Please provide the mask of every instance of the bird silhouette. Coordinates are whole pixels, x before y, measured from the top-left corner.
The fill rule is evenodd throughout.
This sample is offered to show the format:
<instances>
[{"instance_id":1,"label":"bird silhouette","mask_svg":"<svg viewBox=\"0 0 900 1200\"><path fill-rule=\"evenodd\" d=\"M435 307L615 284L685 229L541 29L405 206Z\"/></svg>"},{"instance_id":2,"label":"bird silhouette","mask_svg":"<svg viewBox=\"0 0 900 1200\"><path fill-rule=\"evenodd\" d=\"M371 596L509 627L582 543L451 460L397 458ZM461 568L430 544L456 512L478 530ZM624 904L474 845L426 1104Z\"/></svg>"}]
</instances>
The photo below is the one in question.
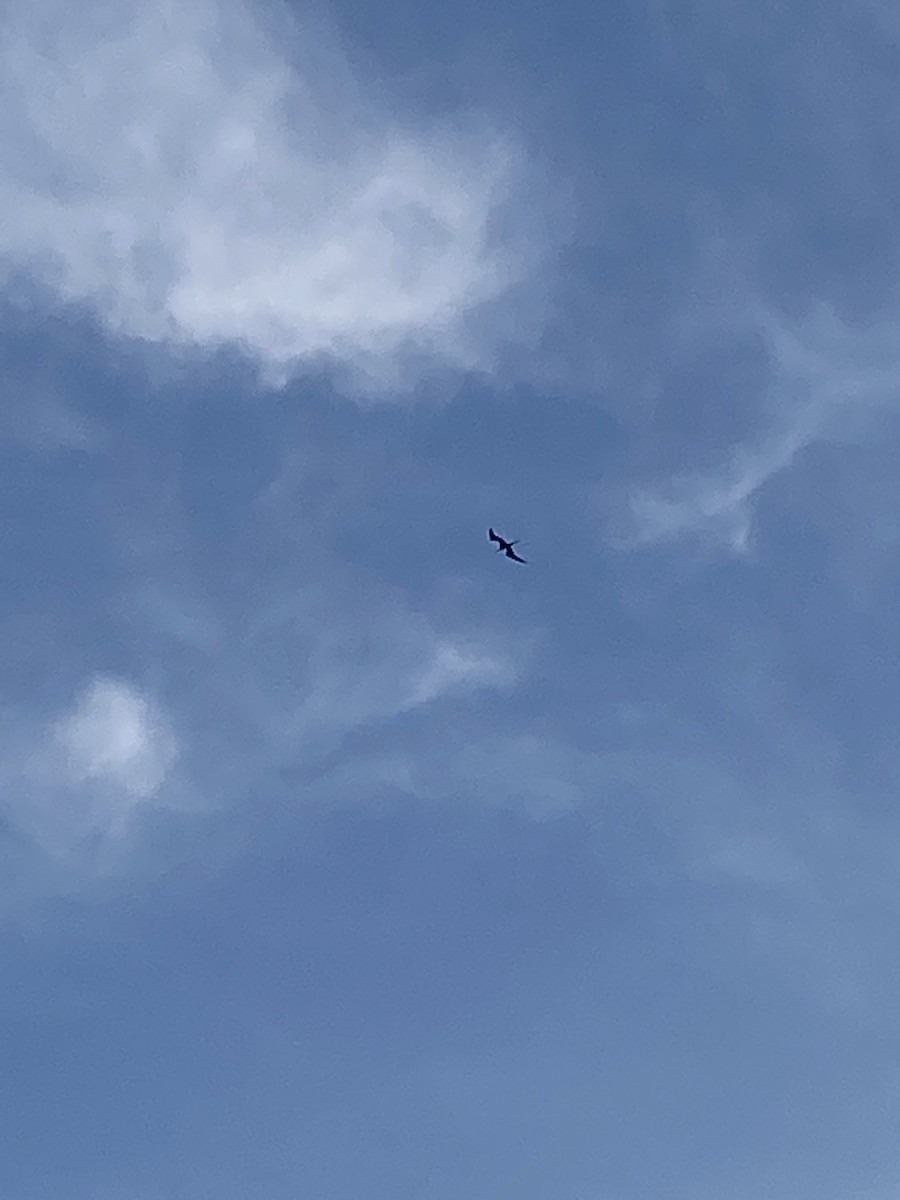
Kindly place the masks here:
<instances>
[{"instance_id":1,"label":"bird silhouette","mask_svg":"<svg viewBox=\"0 0 900 1200\"><path fill-rule=\"evenodd\" d=\"M488 534L490 541L499 543L498 548L498 552L504 552L507 557L519 563L526 563L527 560L522 558L514 552L513 547L521 540L508 541L501 537L491 528L489 528Z\"/></svg>"}]
</instances>

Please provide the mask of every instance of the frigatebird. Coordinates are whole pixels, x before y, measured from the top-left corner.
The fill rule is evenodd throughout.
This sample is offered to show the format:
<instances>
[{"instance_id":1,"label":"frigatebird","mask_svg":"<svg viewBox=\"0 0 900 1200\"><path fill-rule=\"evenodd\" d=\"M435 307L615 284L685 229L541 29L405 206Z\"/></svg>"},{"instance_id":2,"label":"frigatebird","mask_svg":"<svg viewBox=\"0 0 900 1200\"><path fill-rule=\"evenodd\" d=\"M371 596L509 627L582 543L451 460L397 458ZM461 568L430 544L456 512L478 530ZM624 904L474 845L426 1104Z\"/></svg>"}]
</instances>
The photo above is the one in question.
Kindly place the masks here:
<instances>
[{"instance_id":1,"label":"frigatebird","mask_svg":"<svg viewBox=\"0 0 900 1200\"><path fill-rule=\"evenodd\" d=\"M500 536L491 528L489 528L489 539L493 542L499 543L498 548L498 552L504 552L508 558L520 563L526 563L526 561L515 553L513 547L521 540L507 541Z\"/></svg>"}]
</instances>

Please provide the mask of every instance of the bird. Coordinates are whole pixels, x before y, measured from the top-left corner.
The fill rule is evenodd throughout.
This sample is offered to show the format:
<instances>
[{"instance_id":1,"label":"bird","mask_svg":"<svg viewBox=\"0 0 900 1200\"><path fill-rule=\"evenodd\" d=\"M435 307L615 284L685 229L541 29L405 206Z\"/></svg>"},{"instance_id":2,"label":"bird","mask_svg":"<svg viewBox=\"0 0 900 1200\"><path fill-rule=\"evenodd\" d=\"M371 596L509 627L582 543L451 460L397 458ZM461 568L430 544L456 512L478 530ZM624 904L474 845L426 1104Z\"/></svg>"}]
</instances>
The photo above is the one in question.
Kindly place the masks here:
<instances>
[{"instance_id":1,"label":"bird","mask_svg":"<svg viewBox=\"0 0 900 1200\"><path fill-rule=\"evenodd\" d=\"M514 552L513 546L517 544L520 539L513 541L507 541L500 536L491 528L489 528L488 535L490 541L499 543L498 548L498 552L505 552L507 557L519 563L526 563L527 560L522 558Z\"/></svg>"}]
</instances>

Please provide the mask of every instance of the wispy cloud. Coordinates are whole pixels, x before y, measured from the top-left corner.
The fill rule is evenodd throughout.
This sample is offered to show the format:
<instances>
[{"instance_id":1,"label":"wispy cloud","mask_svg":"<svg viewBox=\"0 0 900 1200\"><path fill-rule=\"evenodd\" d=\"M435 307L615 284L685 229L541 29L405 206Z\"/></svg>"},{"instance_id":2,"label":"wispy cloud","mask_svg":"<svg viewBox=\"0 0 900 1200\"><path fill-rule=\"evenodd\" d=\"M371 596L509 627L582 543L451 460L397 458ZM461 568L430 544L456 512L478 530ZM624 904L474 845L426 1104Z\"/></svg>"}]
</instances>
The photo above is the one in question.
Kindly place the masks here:
<instances>
[{"instance_id":1,"label":"wispy cloud","mask_svg":"<svg viewBox=\"0 0 900 1200\"><path fill-rule=\"evenodd\" d=\"M135 578L113 604L107 635L115 640L120 621L130 630L136 660L164 679L172 696L165 708L151 693L122 678L98 676L86 682L70 706L47 716L22 703L6 709L0 759L6 820L20 846L14 857L23 878L39 864L25 897L76 891L122 872L136 878L173 858L147 841L191 813L203 820L259 803L259 792L279 792L281 777L316 781L337 750L350 773L366 768L368 749L355 746L354 739L376 730L380 746L411 747L403 720L446 701L513 686L519 673L488 634L471 627L439 627L398 596L370 584L358 604L342 591L340 576L293 594L278 587L258 611L240 587L214 603L174 580L148 579L149 593ZM304 787L302 803L328 799L326 788ZM71 647L55 647L55 653L71 654Z\"/></svg>"},{"instance_id":2,"label":"wispy cloud","mask_svg":"<svg viewBox=\"0 0 900 1200\"><path fill-rule=\"evenodd\" d=\"M803 320L791 321L750 300L738 329L751 322L768 350L768 367L762 395L755 398L765 424L764 431L734 445L720 464L709 469L676 471L648 486L633 487L628 497L628 514L615 532L620 545L641 545L692 536L742 555L751 548L755 503L769 482L796 464L805 449L822 440L841 441L871 436L880 415L895 405L900 383L900 361L883 321L857 330L822 304ZM724 394L717 399L723 410L737 410L742 399ZM690 446L684 447L685 458L690 458Z\"/></svg>"},{"instance_id":3,"label":"wispy cloud","mask_svg":"<svg viewBox=\"0 0 900 1200\"><path fill-rule=\"evenodd\" d=\"M679 236L653 258L636 239L629 246L633 262L649 259L656 286L649 298L639 293L642 317L608 346L610 361L639 360L635 386L616 388L612 408L636 448L616 487L603 490L613 539L624 545L674 542L742 555L752 550L755 513L769 489L803 473L809 447L871 433L896 395L900 371L893 334L900 305L896 197L896 47L879 4L859 11L830 4L799 6L701 2L690 9L665 0L650 7L652 39L659 50L662 87L654 113L671 146L632 109L633 144L643 149L661 213L679 212ZM752 382L737 379L708 353L711 347L721 359L755 358ZM661 96L691 107L691 117L667 124ZM696 384L694 396L686 395L685 374Z\"/></svg>"},{"instance_id":4,"label":"wispy cloud","mask_svg":"<svg viewBox=\"0 0 900 1200\"><path fill-rule=\"evenodd\" d=\"M336 747L347 735L383 721L437 703L444 698L489 689L503 689L514 684L518 672L489 638L472 631L458 635L437 629L425 616L412 610L398 598L381 595L373 588L365 608L341 606L333 596L322 607L298 601L285 621L267 625L251 643L251 656L245 663L247 678L257 699L272 753L283 762L310 762ZM253 644L281 645L281 653L300 665L295 680L280 687L252 665Z\"/></svg>"},{"instance_id":5,"label":"wispy cloud","mask_svg":"<svg viewBox=\"0 0 900 1200\"><path fill-rule=\"evenodd\" d=\"M640 544L678 538L683 535L701 536L726 545L736 553L746 553L750 544L754 499L769 480L792 464L795 458L808 443L804 430L799 426L779 437L772 437L762 447L740 447L721 471L700 475L677 477L666 482L664 490L639 492L630 500L635 532L633 542Z\"/></svg>"},{"instance_id":6,"label":"wispy cloud","mask_svg":"<svg viewBox=\"0 0 900 1200\"><path fill-rule=\"evenodd\" d=\"M515 141L477 114L464 114L454 123L413 124L391 113L385 98L358 81L340 50L315 21L263 25L237 0L191 0L183 5L69 7L51 3L6 12L2 30L0 250L13 270L24 271L65 300L89 304L111 330L133 337L188 347L241 346L272 380L283 379L299 363L329 361L350 369L374 388L405 387L428 358L463 367L489 367L494 348L484 322L470 320L483 303L496 300L533 266L539 251L515 224L525 162Z\"/></svg>"}]
</instances>

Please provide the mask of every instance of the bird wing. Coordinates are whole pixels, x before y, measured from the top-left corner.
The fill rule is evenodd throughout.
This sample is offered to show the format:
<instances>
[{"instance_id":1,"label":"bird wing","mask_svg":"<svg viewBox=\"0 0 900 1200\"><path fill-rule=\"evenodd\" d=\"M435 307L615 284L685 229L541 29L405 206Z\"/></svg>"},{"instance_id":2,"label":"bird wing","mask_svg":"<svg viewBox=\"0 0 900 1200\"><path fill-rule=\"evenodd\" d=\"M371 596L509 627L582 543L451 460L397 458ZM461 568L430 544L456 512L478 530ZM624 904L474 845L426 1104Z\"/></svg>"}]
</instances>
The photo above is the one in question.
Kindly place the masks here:
<instances>
[{"instance_id":1,"label":"bird wing","mask_svg":"<svg viewBox=\"0 0 900 1200\"><path fill-rule=\"evenodd\" d=\"M522 558L513 551L511 547L506 548L506 556L514 560L514 561L525 564L528 561Z\"/></svg>"},{"instance_id":2,"label":"bird wing","mask_svg":"<svg viewBox=\"0 0 900 1200\"><path fill-rule=\"evenodd\" d=\"M502 542L503 539L498 536L492 528L489 528L489 540L498 542Z\"/></svg>"}]
</instances>

